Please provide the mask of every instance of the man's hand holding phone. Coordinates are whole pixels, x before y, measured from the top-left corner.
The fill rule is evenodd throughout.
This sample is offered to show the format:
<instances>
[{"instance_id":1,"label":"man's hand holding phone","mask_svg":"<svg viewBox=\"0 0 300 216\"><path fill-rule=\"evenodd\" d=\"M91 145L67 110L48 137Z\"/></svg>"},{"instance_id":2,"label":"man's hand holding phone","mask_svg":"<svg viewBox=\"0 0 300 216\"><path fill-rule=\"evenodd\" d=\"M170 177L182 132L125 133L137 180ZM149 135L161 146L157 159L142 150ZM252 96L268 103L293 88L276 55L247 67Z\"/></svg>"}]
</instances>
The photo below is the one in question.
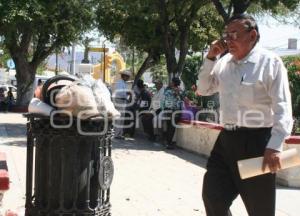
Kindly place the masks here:
<instances>
[{"instance_id":1,"label":"man's hand holding phone","mask_svg":"<svg viewBox=\"0 0 300 216\"><path fill-rule=\"evenodd\" d=\"M211 43L209 51L207 55L207 58L211 60L216 60L216 56L220 55L221 54L222 54L227 51L228 47L227 49L227 45L226 42L222 39L218 39L220 40L216 40Z\"/></svg>"}]
</instances>

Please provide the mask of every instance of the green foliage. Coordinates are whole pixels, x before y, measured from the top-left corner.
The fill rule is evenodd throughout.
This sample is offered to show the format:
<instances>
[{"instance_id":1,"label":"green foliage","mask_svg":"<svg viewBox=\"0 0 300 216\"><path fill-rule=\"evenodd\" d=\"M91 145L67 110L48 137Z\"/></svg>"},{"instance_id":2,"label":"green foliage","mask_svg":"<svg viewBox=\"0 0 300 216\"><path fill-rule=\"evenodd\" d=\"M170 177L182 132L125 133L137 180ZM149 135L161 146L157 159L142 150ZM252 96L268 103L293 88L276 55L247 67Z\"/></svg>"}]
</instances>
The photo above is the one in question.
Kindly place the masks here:
<instances>
[{"instance_id":1,"label":"green foliage","mask_svg":"<svg viewBox=\"0 0 300 216\"><path fill-rule=\"evenodd\" d=\"M300 57L298 56L289 56L283 58L283 61L288 71L288 75L290 84L291 95L292 97L293 115L299 117L300 115Z\"/></svg>"},{"instance_id":2,"label":"green foliage","mask_svg":"<svg viewBox=\"0 0 300 216\"><path fill-rule=\"evenodd\" d=\"M158 16L154 9L156 5L148 1L134 0L103 0L99 2L97 9L97 20L98 26L100 30L106 37L112 41L117 37L121 37L123 43L128 46L132 46L136 47L139 51L147 51L151 49L160 49L161 45L160 40L160 35L157 26Z\"/></svg>"},{"instance_id":3,"label":"green foliage","mask_svg":"<svg viewBox=\"0 0 300 216\"><path fill-rule=\"evenodd\" d=\"M154 66L150 68L150 70L152 77L153 80L160 80L164 83L168 83L168 74L165 62L165 59L161 59L161 61L157 64Z\"/></svg>"},{"instance_id":4,"label":"green foliage","mask_svg":"<svg viewBox=\"0 0 300 216\"><path fill-rule=\"evenodd\" d=\"M74 42L78 40L82 34L92 28L94 19L94 1L92 0L38 0L0 0L0 35L3 39L3 44L10 54L16 65L16 75L18 86L18 93L17 104L23 105L27 105L30 99L35 74L38 67L50 54L65 46L69 46Z\"/></svg>"},{"instance_id":5,"label":"green foliage","mask_svg":"<svg viewBox=\"0 0 300 216\"><path fill-rule=\"evenodd\" d=\"M7 49L6 51L4 48L3 53L4 54L0 55L0 63L2 66L2 67L6 68L7 67L6 63L8 59L11 59L11 57L9 53L8 54Z\"/></svg>"},{"instance_id":6,"label":"green foliage","mask_svg":"<svg viewBox=\"0 0 300 216\"><path fill-rule=\"evenodd\" d=\"M1 25L0 32L5 38L6 42L16 40L16 36L21 36L17 40L22 39L22 35L29 32L35 40L43 40L44 43L56 42L60 46L67 46L81 35L86 30L91 27L93 16L92 1L88 0L74 0L70 1L66 0L56 0L52 1L44 0L25 0L21 1L15 0L0 0L0 23ZM40 41L33 41L34 43L38 43ZM50 45L49 43L44 45Z\"/></svg>"},{"instance_id":7,"label":"green foliage","mask_svg":"<svg viewBox=\"0 0 300 216\"><path fill-rule=\"evenodd\" d=\"M188 56L186 59L185 64L181 78L185 85L185 88L189 90L190 90L193 85L196 85L196 82L198 78L198 74L200 67L202 63L202 56L196 55L194 56Z\"/></svg>"},{"instance_id":8,"label":"green foliage","mask_svg":"<svg viewBox=\"0 0 300 216\"><path fill-rule=\"evenodd\" d=\"M208 1L202 1L194 0L182 1L172 0L167 2L163 11L160 3L161 1L154 2L150 0L102 0L97 7L97 21L99 30L108 38L112 41L116 37L120 37L123 42L128 46L134 46L140 51L150 53L157 57L164 53L167 61L173 60L172 64L175 65L179 62L174 62L175 58L175 49L184 54L189 50L201 51L213 40L219 37L220 27L222 23L221 19ZM176 69L180 71L181 66L176 67L167 67L168 73L175 72L170 69ZM167 13L167 18L162 15L165 12ZM180 61L180 65L184 64L184 61ZM168 45L165 38L168 38Z\"/></svg>"}]
</instances>

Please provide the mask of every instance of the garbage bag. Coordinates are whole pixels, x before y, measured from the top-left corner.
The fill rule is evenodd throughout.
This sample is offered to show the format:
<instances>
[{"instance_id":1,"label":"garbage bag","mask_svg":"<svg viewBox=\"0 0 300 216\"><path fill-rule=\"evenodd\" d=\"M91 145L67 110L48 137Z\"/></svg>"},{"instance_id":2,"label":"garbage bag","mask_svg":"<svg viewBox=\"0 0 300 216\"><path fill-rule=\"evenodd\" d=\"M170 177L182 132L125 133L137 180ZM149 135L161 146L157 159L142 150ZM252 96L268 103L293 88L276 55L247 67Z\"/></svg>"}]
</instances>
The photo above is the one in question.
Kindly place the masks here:
<instances>
[{"instance_id":1,"label":"garbage bag","mask_svg":"<svg viewBox=\"0 0 300 216\"><path fill-rule=\"evenodd\" d=\"M97 104L92 90L90 87L83 84L79 81L74 81L72 84L65 86L59 90L55 97L55 105L58 109L63 110L81 119L87 119L91 117L99 115L100 113L97 108Z\"/></svg>"}]
</instances>

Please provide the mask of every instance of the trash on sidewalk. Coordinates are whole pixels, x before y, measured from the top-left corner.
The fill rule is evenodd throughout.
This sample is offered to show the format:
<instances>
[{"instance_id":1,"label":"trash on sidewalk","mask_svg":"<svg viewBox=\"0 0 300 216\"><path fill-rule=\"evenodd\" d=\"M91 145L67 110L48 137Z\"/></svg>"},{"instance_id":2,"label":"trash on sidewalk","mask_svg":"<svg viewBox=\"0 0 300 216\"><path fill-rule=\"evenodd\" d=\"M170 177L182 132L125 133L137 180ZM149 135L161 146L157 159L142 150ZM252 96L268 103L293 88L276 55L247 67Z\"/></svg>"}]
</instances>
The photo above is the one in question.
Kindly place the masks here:
<instances>
[{"instance_id":1,"label":"trash on sidewalk","mask_svg":"<svg viewBox=\"0 0 300 216\"><path fill-rule=\"evenodd\" d=\"M51 112L56 109L53 107L45 103L39 99L37 98L32 98L32 99L29 104L28 108L28 112L30 113L34 113L41 114L46 116L50 116Z\"/></svg>"}]
</instances>

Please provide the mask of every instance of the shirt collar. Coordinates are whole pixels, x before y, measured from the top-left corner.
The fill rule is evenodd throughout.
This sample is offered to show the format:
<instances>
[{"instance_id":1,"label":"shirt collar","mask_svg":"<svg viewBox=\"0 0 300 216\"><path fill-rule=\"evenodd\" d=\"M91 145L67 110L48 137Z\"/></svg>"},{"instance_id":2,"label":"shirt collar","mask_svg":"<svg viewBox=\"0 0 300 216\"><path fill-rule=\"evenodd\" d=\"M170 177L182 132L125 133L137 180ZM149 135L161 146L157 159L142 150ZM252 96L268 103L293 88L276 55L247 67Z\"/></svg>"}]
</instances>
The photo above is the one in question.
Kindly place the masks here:
<instances>
[{"instance_id":1,"label":"shirt collar","mask_svg":"<svg viewBox=\"0 0 300 216\"><path fill-rule=\"evenodd\" d=\"M260 48L259 47L258 45L254 45L256 46L249 52L247 56L246 55L243 59L236 61L238 60L234 60L233 56L230 54L229 62L232 62L238 64L252 62L250 63L255 63L259 61L259 53L256 51Z\"/></svg>"}]
</instances>

